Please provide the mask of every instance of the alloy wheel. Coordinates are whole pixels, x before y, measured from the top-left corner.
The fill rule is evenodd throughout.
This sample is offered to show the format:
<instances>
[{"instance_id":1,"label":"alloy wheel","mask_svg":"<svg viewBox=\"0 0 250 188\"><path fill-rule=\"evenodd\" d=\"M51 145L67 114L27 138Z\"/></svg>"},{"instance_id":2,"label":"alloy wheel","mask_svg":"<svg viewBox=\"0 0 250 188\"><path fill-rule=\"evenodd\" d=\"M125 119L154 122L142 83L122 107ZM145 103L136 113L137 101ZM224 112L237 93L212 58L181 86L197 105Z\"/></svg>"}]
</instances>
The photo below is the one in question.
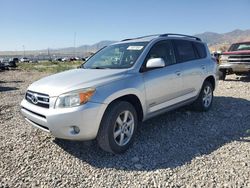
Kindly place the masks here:
<instances>
[{"instance_id":1,"label":"alloy wheel","mask_svg":"<svg viewBox=\"0 0 250 188\"><path fill-rule=\"evenodd\" d=\"M131 140L134 130L134 119L133 115L130 111L126 110L126 111L121 112L118 116L116 120L113 132L114 139L117 145L118 144L119 146L123 146L125 145Z\"/></svg>"}]
</instances>

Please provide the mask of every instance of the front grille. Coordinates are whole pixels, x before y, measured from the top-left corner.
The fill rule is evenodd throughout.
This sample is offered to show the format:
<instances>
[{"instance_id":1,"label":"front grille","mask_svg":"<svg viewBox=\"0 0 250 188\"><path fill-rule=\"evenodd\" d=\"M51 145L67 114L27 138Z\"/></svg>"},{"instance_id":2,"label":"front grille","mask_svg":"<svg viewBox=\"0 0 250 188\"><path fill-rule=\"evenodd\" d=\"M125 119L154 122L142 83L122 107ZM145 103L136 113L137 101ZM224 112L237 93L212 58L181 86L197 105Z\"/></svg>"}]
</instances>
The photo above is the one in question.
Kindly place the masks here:
<instances>
[{"instance_id":1,"label":"front grille","mask_svg":"<svg viewBox=\"0 0 250 188\"><path fill-rule=\"evenodd\" d=\"M239 62L246 63L250 63L250 55L248 54L245 55L243 54L239 55L229 55L228 58L228 62Z\"/></svg>"},{"instance_id":2,"label":"front grille","mask_svg":"<svg viewBox=\"0 0 250 188\"><path fill-rule=\"evenodd\" d=\"M31 113L41 117L45 119L46 119L46 116L43 115L32 111L27 109L27 108L22 107L22 109L23 109Z\"/></svg>"},{"instance_id":3,"label":"front grille","mask_svg":"<svg viewBox=\"0 0 250 188\"><path fill-rule=\"evenodd\" d=\"M25 97L26 100L31 103L38 106L46 108L49 108L49 95L36 92L31 91L27 91Z\"/></svg>"}]
</instances>

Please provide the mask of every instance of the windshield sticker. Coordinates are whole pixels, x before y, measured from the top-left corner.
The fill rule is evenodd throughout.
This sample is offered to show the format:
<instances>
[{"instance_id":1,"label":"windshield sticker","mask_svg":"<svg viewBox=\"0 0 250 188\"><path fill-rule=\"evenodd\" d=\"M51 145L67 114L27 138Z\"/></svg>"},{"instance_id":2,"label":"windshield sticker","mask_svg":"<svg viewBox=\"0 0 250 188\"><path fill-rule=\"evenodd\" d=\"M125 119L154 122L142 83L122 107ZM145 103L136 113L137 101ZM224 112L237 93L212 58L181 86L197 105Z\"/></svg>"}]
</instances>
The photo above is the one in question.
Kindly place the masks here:
<instances>
[{"instance_id":1,"label":"windshield sticker","mask_svg":"<svg viewBox=\"0 0 250 188\"><path fill-rule=\"evenodd\" d=\"M129 50L140 50L144 47L142 46L130 46L126 49Z\"/></svg>"}]
</instances>

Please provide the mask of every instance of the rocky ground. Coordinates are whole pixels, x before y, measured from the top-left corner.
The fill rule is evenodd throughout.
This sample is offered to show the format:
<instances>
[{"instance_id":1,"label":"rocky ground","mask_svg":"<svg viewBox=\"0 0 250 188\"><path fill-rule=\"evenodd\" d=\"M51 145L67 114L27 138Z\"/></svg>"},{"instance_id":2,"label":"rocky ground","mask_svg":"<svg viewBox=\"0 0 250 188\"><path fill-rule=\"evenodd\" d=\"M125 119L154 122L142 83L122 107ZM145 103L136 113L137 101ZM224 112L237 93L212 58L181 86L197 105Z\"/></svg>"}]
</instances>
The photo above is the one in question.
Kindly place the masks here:
<instances>
[{"instance_id":1,"label":"rocky ground","mask_svg":"<svg viewBox=\"0 0 250 188\"><path fill-rule=\"evenodd\" d=\"M157 117L143 123L139 130L132 148L122 155L114 155L106 153L99 149L95 141L83 142L73 142L56 139L50 135L35 128L28 124L21 115L19 105L29 84L46 75L46 73L14 71L0 72L0 177L0 187L250 187L250 78L236 79L235 75L227 77L227 81L220 81L216 90L212 109L206 113L191 112L187 107Z\"/></svg>"}]
</instances>

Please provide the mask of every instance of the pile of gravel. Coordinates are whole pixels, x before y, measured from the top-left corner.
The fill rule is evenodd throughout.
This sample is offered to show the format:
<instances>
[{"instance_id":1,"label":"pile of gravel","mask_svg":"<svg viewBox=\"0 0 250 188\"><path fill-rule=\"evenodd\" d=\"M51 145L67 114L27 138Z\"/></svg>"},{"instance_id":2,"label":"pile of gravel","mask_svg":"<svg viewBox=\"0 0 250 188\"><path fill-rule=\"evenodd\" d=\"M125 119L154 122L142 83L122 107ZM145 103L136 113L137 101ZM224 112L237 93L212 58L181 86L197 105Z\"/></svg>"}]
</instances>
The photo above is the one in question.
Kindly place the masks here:
<instances>
[{"instance_id":1,"label":"pile of gravel","mask_svg":"<svg viewBox=\"0 0 250 188\"><path fill-rule=\"evenodd\" d=\"M75 142L56 139L50 135L35 128L28 124L21 115L19 105L29 84L42 77L47 75L43 73L15 71L0 72L0 183L0 187L112 187L173 187L250 187L250 83L250 78L237 79L230 75L226 81L220 81L216 90L213 107L209 112L199 113L191 111L186 107L154 118L143 123L139 129L133 147L123 155L115 155L107 153L99 149L95 141L81 142Z\"/></svg>"}]
</instances>

